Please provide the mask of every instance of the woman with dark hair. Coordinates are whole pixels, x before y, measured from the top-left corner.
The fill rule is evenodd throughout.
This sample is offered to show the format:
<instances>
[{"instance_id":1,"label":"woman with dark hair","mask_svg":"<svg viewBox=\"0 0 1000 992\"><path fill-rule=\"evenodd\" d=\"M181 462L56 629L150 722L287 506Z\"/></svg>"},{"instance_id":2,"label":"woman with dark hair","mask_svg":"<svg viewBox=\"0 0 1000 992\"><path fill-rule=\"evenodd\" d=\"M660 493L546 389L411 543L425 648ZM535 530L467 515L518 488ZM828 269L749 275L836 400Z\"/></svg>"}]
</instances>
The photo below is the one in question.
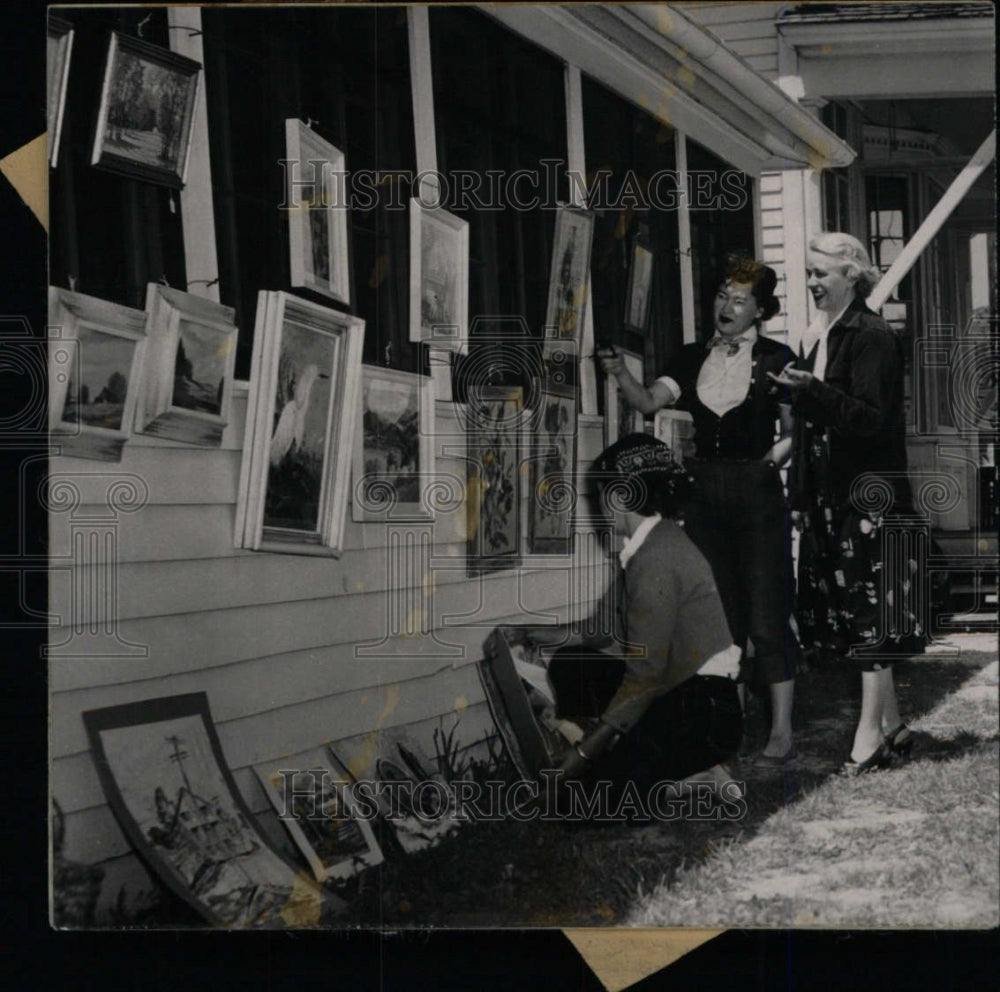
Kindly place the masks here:
<instances>
[{"instance_id":1,"label":"woman with dark hair","mask_svg":"<svg viewBox=\"0 0 1000 992\"><path fill-rule=\"evenodd\" d=\"M507 638L533 645L562 646L549 663L548 672L562 716L600 721L567 755L561 769L572 778L591 770L618 783L629 781L644 790L660 781L696 778L722 787L732 780L724 764L737 750L742 732L742 718L736 687L740 651L733 645L709 565L675 520L688 495L691 480L665 444L645 434L631 434L607 449L594 463L591 477L602 509L625 539L619 558L621 567L593 618L581 625L506 629Z\"/></svg>"},{"instance_id":2,"label":"woman with dark hair","mask_svg":"<svg viewBox=\"0 0 1000 992\"><path fill-rule=\"evenodd\" d=\"M800 367L789 366L772 380L792 392L795 418L795 449L790 484L793 512L801 531L797 615L804 647L817 653L850 656L859 664L862 678L862 710L845 773L858 774L884 767L898 754L907 754L913 742L900 717L892 674L892 657L923 651L922 634L910 602L910 587L916 586L915 561L887 562L883 556L884 512L907 513L911 505L905 447L902 352L898 336L864 302L880 276L860 242L849 234L827 231L808 242L807 286L820 313L803 337Z\"/></svg>"},{"instance_id":3,"label":"woman with dark hair","mask_svg":"<svg viewBox=\"0 0 1000 992\"><path fill-rule=\"evenodd\" d=\"M799 644L789 625L794 587L791 558L791 533L779 470L791 449L791 419L788 395L773 384L766 373L779 373L795 356L786 346L759 334L760 325L781 309L775 294L777 279L774 269L745 258L730 268L716 295L713 308L714 334L708 342L685 345L663 375L647 388L630 375L619 357L602 357L603 370L616 377L628 403L645 414L670 405L693 414L695 455L685 462L698 485L685 516L686 531L711 565L735 643L744 650L749 636L754 649L753 670L744 655L742 681L753 677L770 687L771 723L769 738L757 761L778 766L792 755L791 718L795 672L800 660Z\"/></svg>"}]
</instances>

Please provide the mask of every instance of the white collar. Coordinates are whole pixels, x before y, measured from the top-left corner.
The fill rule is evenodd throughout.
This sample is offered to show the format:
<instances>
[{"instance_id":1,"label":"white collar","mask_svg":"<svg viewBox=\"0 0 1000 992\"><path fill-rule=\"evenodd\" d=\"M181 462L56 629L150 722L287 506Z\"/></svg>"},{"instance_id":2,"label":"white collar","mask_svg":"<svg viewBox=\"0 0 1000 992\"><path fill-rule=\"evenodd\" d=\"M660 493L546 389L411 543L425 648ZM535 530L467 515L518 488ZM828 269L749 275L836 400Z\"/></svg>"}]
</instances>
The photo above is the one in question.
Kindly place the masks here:
<instances>
[{"instance_id":1,"label":"white collar","mask_svg":"<svg viewBox=\"0 0 1000 992\"><path fill-rule=\"evenodd\" d=\"M626 539L619 554L619 559L622 569L626 567L629 561L643 544L651 531L662 519L661 514L657 513L643 519L630 537Z\"/></svg>"}]
</instances>

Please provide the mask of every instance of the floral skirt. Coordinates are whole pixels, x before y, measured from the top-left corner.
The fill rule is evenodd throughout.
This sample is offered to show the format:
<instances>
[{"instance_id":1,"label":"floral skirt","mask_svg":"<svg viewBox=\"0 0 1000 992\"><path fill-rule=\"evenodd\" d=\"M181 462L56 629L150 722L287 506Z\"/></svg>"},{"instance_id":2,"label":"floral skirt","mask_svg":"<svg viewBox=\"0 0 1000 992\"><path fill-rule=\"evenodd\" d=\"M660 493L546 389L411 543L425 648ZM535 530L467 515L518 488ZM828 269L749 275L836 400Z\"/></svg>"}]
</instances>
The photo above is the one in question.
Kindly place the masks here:
<instances>
[{"instance_id":1,"label":"floral skirt","mask_svg":"<svg viewBox=\"0 0 1000 992\"><path fill-rule=\"evenodd\" d=\"M913 557L907 557L905 546L886 558L885 518L817 498L811 508L801 514L796 616L803 651L821 656L833 654L850 657L865 670L877 670L891 664L894 657L922 653L926 639L916 606L919 564Z\"/></svg>"}]
</instances>

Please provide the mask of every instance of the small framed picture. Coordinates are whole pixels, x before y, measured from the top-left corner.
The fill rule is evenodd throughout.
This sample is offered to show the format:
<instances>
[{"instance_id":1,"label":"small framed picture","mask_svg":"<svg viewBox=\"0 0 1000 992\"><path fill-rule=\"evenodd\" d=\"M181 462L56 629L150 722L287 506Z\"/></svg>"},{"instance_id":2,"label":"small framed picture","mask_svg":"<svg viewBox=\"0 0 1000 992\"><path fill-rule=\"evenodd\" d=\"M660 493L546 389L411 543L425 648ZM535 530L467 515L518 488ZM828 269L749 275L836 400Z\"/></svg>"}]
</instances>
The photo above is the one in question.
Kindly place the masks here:
<instances>
[{"instance_id":1,"label":"small framed picture","mask_svg":"<svg viewBox=\"0 0 1000 992\"><path fill-rule=\"evenodd\" d=\"M662 409L656 412L654 420L654 436L668 445L675 459L679 464L683 464L685 456L691 457L694 453L694 431L692 415L686 411L682 411L670 409Z\"/></svg>"},{"instance_id":2,"label":"small framed picture","mask_svg":"<svg viewBox=\"0 0 1000 992\"><path fill-rule=\"evenodd\" d=\"M91 164L129 177L181 189L185 182L201 67L199 63L170 51L114 31L110 38Z\"/></svg>"},{"instance_id":3,"label":"small framed picture","mask_svg":"<svg viewBox=\"0 0 1000 992\"><path fill-rule=\"evenodd\" d=\"M308 757L288 759L255 766L255 771L280 820L307 861L318 882L347 878L366 868L382 863L383 856L368 820L361 816L348 774L332 761L329 751L324 750Z\"/></svg>"},{"instance_id":4,"label":"small framed picture","mask_svg":"<svg viewBox=\"0 0 1000 992\"><path fill-rule=\"evenodd\" d=\"M531 553L565 555L572 553L574 512L576 503L576 450L577 404L576 391L572 385L556 383L550 377L542 385L537 418L534 424L531 479L532 485L529 506L529 541Z\"/></svg>"},{"instance_id":5,"label":"small framed picture","mask_svg":"<svg viewBox=\"0 0 1000 992\"><path fill-rule=\"evenodd\" d=\"M630 433L645 431L643 414L634 409L627 401L615 377L608 375L605 381L605 427L606 431L605 446L609 445ZM618 352L623 359L626 368L637 382L644 384L644 369L643 360L640 355L617 348Z\"/></svg>"},{"instance_id":6,"label":"small framed picture","mask_svg":"<svg viewBox=\"0 0 1000 992\"><path fill-rule=\"evenodd\" d=\"M426 208L418 199L411 201L410 247L410 341L425 343L435 348L467 353L468 341L468 300L469 236L468 223L442 208Z\"/></svg>"},{"instance_id":7,"label":"small framed picture","mask_svg":"<svg viewBox=\"0 0 1000 992\"><path fill-rule=\"evenodd\" d=\"M564 206L557 209L549 283L549 290L545 324L545 336L550 338L571 339L580 346L589 292L589 270L594 218L592 213L575 207Z\"/></svg>"},{"instance_id":8,"label":"small framed picture","mask_svg":"<svg viewBox=\"0 0 1000 992\"><path fill-rule=\"evenodd\" d=\"M285 206L288 216L290 263L290 286L309 289L346 305L350 305L350 277L347 222L348 213L343 194L346 168L344 153L322 138L303 121L293 118L285 120L286 155L286 175ZM312 195L304 195L311 185Z\"/></svg>"},{"instance_id":9,"label":"small framed picture","mask_svg":"<svg viewBox=\"0 0 1000 992\"><path fill-rule=\"evenodd\" d=\"M73 26L69 22L50 14L48 18L47 29L47 126L49 142L49 163L54 168L57 163L68 82L70 61L74 34Z\"/></svg>"},{"instance_id":10,"label":"small framed picture","mask_svg":"<svg viewBox=\"0 0 1000 992\"><path fill-rule=\"evenodd\" d=\"M149 283L146 296L147 340L142 387L138 403L137 432L204 446L219 446L228 420L231 401L237 338L233 308L155 283Z\"/></svg>"},{"instance_id":11,"label":"small framed picture","mask_svg":"<svg viewBox=\"0 0 1000 992\"><path fill-rule=\"evenodd\" d=\"M518 386L482 386L469 395L466 406L466 430L468 450L467 499L467 569L473 575L520 565L520 491L521 435L523 431L523 389Z\"/></svg>"},{"instance_id":12,"label":"small framed picture","mask_svg":"<svg viewBox=\"0 0 1000 992\"><path fill-rule=\"evenodd\" d=\"M144 312L59 288L51 288L49 294L49 420L52 439L66 455L105 461L119 462L134 419L145 344L146 316Z\"/></svg>"},{"instance_id":13,"label":"small framed picture","mask_svg":"<svg viewBox=\"0 0 1000 992\"><path fill-rule=\"evenodd\" d=\"M654 255L651 249L641 240L637 239L633 244L624 321L626 328L642 335L647 334L651 298Z\"/></svg>"},{"instance_id":14,"label":"small framed picture","mask_svg":"<svg viewBox=\"0 0 1000 992\"><path fill-rule=\"evenodd\" d=\"M417 374L365 365L362 369L361 421L354 456L353 518L358 521L375 520L429 519L431 514L423 499L426 487L434 475L434 406L433 379Z\"/></svg>"},{"instance_id":15,"label":"small framed picture","mask_svg":"<svg viewBox=\"0 0 1000 992\"><path fill-rule=\"evenodd\" d=\"M254 550L338 556L342 549L360 397L360 363L365 321L280 291L262 291L258 296L253 356L236 525L236 545Z\"/></svg>"},{"instance_id":16,"label":"small framed picture","mask_svg":"<svg viewBox=\"0 0 1000 992\"><path fill-rule=\"evenodd\" d=\"M201 692L136 701L82 713L97 771L109 804L131 845L158 878L214 927L283 929L303 920L320 920L327 897L323 889L272 847L243 800L224 757L205 694Z\"/></svg>"}]
</instances>

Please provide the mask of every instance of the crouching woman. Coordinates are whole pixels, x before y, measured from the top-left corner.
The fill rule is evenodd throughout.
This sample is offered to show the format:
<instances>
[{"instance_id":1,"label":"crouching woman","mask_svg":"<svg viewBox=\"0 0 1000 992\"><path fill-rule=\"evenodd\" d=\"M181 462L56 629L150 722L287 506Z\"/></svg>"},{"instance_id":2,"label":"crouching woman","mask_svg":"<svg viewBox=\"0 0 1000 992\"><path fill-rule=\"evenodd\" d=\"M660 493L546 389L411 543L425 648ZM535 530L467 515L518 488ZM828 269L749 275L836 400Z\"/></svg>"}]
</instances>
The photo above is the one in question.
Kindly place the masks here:
<instances>
[{"instance_id":1,"label":"crouching woman","mask_svg":"<svg viewBox=\"0 0 1000 992\"><path fill-rule=\"evenodd\" d=\"M686 535L678 519L692 482L665 444L645 434L631 434L605 450L591 469L596 497L623 540L616 577L593 618L577 626L515 628L527 645L562 645L549 662L549 678L557 697L558 715L578 721L589 730L576 746L568 749L560 768L570 779L594 775L646 789L661 781L709 781L721 787L732 780L725 762L736 754L742 733L742 719L736 684L741 653L732 640L709 563Z\"/></svg>"}]
</instances>

